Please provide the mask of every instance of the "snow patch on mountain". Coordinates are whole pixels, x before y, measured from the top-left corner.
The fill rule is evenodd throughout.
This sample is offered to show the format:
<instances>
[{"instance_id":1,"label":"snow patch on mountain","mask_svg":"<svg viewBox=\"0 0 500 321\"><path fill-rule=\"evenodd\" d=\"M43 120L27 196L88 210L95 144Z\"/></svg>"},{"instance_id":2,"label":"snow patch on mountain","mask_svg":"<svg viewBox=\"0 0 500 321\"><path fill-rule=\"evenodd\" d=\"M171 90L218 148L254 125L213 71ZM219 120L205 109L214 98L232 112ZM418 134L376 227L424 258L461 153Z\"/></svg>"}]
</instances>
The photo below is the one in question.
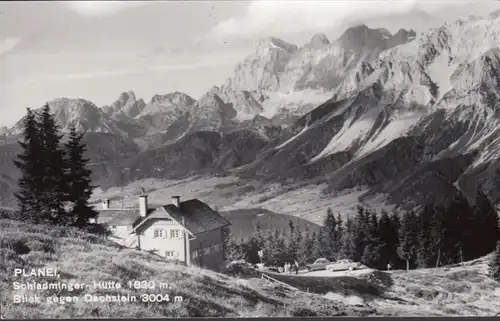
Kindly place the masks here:
<instances>
[{"instance_id":1,"label":"snow patch on mountain","mask_svg":"<svg viewBox=\"0 0 500 321\"><path fill-rule=\"evenodd\" d=\"M300 136L309 129L309 126L306 126L298 133L283 143L276 147L276 149L280 149L287 145L293 141L298 137Z\"/></svg>"},{"instance_id":2,"label":"snow patch on mountain","mask_svg":"<svg viewBox=\"0 0 500 321\"><path fill-rule=\"evenodd\" d=\"M272 118L284 110L295 115L303 115L332 97L332 93L321 90L317 90L309 89L310 90L291 91L293 92L285 93L277 92L269 93L266 100L262 104L263 111L259 114L267 118Z\"/></svg>"},{"instance_id":3,"label":"snow patch on mountain","mask_svg":"<svg viewBox=\"0 0 500 321\"><path fill-rule=\"evenodd\" d=\"M405 136L410 129L418 123L422 116L422 114L420 113L411 112L400 115L396 115L391 119L390 119L388 124L370 138L356 154L358 158L366 155L376 150L385 146L389 143L396 138L400 137Z\"/></svg>"}]
</instances>

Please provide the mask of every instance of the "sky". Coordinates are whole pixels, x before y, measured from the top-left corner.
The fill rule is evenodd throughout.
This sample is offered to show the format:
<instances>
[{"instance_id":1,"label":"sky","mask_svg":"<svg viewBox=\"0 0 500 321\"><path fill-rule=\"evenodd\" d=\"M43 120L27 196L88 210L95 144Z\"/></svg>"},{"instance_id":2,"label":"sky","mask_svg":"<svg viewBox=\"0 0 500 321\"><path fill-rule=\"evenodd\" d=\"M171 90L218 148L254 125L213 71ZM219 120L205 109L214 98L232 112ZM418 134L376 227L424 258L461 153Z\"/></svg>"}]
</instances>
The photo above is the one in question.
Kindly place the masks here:
<instances>
[{"instance_id":1,"label":"sky","mask_svg":"<svg viewBox=\"0 0 500 321\"><path fill-rule=\"evenodd\" d=\"M371 27L384 27L394 32L403 27L421 31L471 14L484 15L500 8L500 1L472 0L421 1L415 0L356 1L324 0L278 0L234 1L65 1L0 2L0 126L11 126L23 116L26 107L37 108L56 97L85 98L100 106L111 104L122 92L131 90L147 102L153 95L179 91L187 93L196 99L215 85L221 85L231 74L236 64L252 52L257 41L264 37L273 36L298 45L305 44L315 33L324 33L332 40L341 35L348 26L364 23Z\"/></svg>"}]
</instances>

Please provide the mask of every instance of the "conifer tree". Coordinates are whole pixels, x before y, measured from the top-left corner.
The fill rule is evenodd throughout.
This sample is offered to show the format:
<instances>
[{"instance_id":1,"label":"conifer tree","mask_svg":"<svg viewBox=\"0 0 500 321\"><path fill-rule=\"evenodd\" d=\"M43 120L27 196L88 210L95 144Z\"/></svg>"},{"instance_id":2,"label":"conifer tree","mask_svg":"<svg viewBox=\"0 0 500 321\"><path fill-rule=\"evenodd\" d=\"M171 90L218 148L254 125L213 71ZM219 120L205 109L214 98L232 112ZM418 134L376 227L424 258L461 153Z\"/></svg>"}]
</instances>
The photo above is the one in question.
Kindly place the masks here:
<instances>
[{"instance_id":1,"label":"conifer tree","mask_svg":"<svg viewBox=\"0 0 500 321\"><path fill-rule=\"evenodd\" d=\"M389 264L394 265L393 258L396 252L397 244L394 239L397 238L397 232L394 231L391 222L388 212L383 210L380 218L378 228L378 232L380 244L380 264L383 269Z\"/></svg>"},{"instance_id":2,"label":"conifer tree","mask_svg":"<svg viewBox=\"0 0 500 321\"><path fill-rule=\"evenodd\" d=\"M50 112L50 108L47 103L42 109L38 122L38 131L41 144L44 154L39 163L43 172L43 176L42 209L41 207L42 216L47 217L52 224L65 225L71 223L71 218L66 215L64 205L67 196L66 192L67 188L65 176L65 170L64 151L60 145L60 142L62 137L59 132L58 127L53 116Z\"/></svg>"},{"instance_id":3,"label":"conifer tree","mask_svg":"<svg viewBox=\"0 0 500 321\"><path fill-rule=\"evenodd\" d=\"M287 261L292 261L296 260L296 256L298 247L297 238L298 231L292 220L289 220L288 225L289 227L288 232L288 236L286 240L286 252Z\"/></svg>"},{"instance_id":4,"label":"conifer tree","mask_svg":"<svg viewBox=\"0 0 500 321\"><path fill-rule=\"evenodd\" d=\"M41 223L46 220L42 215L43 170L40 162L43 158L43 151L38 131L38 127L35 114L29 107L24 122L23 140L18 142L23 150L17 157L14 162L15 166L21 171L21 176L19 180L19 191L14 194L18 201L20 219L29 221L35 223Z\"/></svg>"},{"instance_id":5,"label":"conifer tree","mask_svg":"<svg viewBox=\"0 0 500 321\"><path fill-rule=\"evenodd\" d=\"M347 218L342 242L343 246L342 252L344 255L344 257L353 260L358 261L359 257L357 252L356 237L356 232L355 221L351 218Z\"/></svg>"},{"instance_id":6,"label":"conifer tree","mask_svg":"<svg viewBox=\"0 0 500 321\"><path fill-rule=\"evenodd\" d=\"M475 213L474 215L477 222L476 243L476 256L481 256L491 252L495 249L497 240L500 240L500 231L499 218L496 210L491 203L488 198L481 189L478 189L476 198Z\"/></svg>"},{"instance_id":7,"label":"conifer tree","mask_svg":"<svg viewBox=\"0 0 500 321\"><path fill-rule=\"evenodd\" d=\"M436 257L435 266L433 263L433 266L437 267L441 265L443 260L443 253L447 252L445 250L447 230L449 226L446 210L443 207L439 206L434 208L433 214L431 234L432 243L432 247L436 252Z\"/></svg>"},{"instance_id":8,"label":"conifer tree","mask_svg":"<svg viewBox=\"0 0 500 321\"><path fill-rule=\"evenodd\" d=\"M344 252L344 244L343 244L345 228L344 227L344 222L340 214L340 213L337 214L336 223L337 229L336 238L335 242L337 250L337 257L338 259L342 259L346 258L346 256Z\"/></svg>"},{"instance_id":9,"label":"conifer tree","mask_svg":"<svg viewBox=\"0 0 500 321\"><path fill-rule=\"evenodd\" d=\"M405 267L405 262L399 256L397 250L399 246L399 231L401 227L401 223L400 216L399 212L395 210L389 215L392 228L390 235L391 243L390 241L391 246L391 250L392 258L389 263L395 268L401 268Z\"/></svg>"},{"instance_id":10,"label":"conifer tree","mask_svg":"<svg viewBox=\"0 0 500 321\"><path fill-rule=\"evenodd\" d=\"M65 144L66 156L66 178L68 187L67 192L67 200L73 205L69 214L73 219L76 226L84 226L88 224L90 218L95 218L98 214L89 204L89 200L92 194L93 188L90 177L91 171L88 167L89 163L89 159L85 158L84 154L87 149L83 140L84 135L77 132L75 128L70 127L69 141Z\"/></svg>"},{"instance_id":11,"label":"conifer tree","mask_svg":"<svg viewBox=\"0 0 500 321\"><path fill-rule=\"evenodd\" d=\"M361 261L361 262L370 267L376 268L380 269L383 268L381 261L381 239L379 233L379 228L378 219L375 212L371 210L367 228L367 234L366 243Z\"/></svg>"},{"instance_id":12,"label":"conifer tree","mask_svg":"<svg viewBox=\"0 0 500 321\"><path fill-rule=\"evenodd\" d=\"M357 208L357 212L355 220L354 231L354 245L353 261L360 261L362 258L365 251L366 246L369 233L368 220L369 214L368 210L361 206L360 204Z\"/></svg>"},{"instance_id":13,"label":"conifer tree","mask_svg":"<svg viewBox=\"0 0 500 321\"><path fill-rule=\"evenodd\" d=\"M493 279L498 282L500 282L500 241L498 241L496 245L496 248L492 256L491 260L489 264L489 276Z\"/></svg>"},{"instance_id":14,"label":"conifer tree","mask_svg":"<svg viewBox=\"0 0 500 321\"><path fill-rule=\"evenodd\" d=\"M419 222L419 227L417 237L418 246L417 247L417 264L419 268L426 268L432 266L432 260L434 256L434 251L432 241L432 236L431 232L434 213L434 208L430 205L426 205L423 209L418 218Z\"/></svg>"},{"instance_id":15,"label":"conifer tree","mask_svg":"<svg viewBox=\"0 0 500 321\"><path fill-rule=\"evenodd\" d=\"M311 258L308 262L311 262L321 257L323 253L321 247L321 243L320 241L321 237L320 233L316 233L315 231L311 234L312 246L313 244L312 249L313 247Z\"/></svg>"},{"instance_id":16,"label":"conifer tree","mask_svg":"<svg viewBox=\"0 0 500 321\"><path fill-rule=\"evenodd\" d=\"M339 251L338 245L336 241L338 240L337 233L337 222L333 213L331 209L328 208L321 228L320 235L321 257L324 257L332 261L337 259L337 255Z\"/></svg>"},{"instance_id":17,"label":"conifer tree","mask_svg":"<svg viewBox=\"0 0 500 321\"><path fill-rule=\"evenodd\" d=\"M306 225L300 241L299 246L297 258L298 258L297 261L302 265L311 262L315 253L315 252L314 248L315 244L313 237L310 232L308 226Z\"/></svg>"},{"instance_id":18,"label":"conifer tree","mask_svg":"<svg viewBox=\"0 0 500 321\"><path fill-rule=\"evenodd\" d=\"M402 260L406 260L406 269L409 270L411 261L415 258L417 245L417 237L415 229L416 220L416 216L414 212L410 210L410 211L404 213L402 220L401 225L399 232L399 241L398 254Z\"/></svg>"}]
</instances>

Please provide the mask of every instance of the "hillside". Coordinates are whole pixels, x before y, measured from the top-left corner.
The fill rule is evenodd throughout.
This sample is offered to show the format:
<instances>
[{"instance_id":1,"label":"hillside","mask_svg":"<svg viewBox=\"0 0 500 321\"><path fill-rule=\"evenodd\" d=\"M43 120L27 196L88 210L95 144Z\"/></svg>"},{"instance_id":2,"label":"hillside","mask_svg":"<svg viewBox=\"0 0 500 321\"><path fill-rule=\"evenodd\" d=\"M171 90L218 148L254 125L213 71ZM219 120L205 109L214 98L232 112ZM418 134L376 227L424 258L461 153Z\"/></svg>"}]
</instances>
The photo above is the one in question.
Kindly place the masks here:
<instances>
[{"instance_id":1,"label":"hillside","mask_svg":"<svg viewBox=\"0 0 500 321\"><path fill-rule=\"evenodd\" d=\"M88 317L106 318L127 317L179 317L300 316L370 315L374 310L367 308L349 307L339 303L331 304L331 301L319 295L308 293L301 293L295 296L268 286L257 279L251 280L238 279L198 268L188 268L169 263L157 256L147 253L118 247L96 236L69 229L50 229L45 226L30 225L16 221L0 219L2 234L2 259L1 270L2 316L6 318L65 318ZM168 283L172 287L168 292L171 297L182 296L184 302L156 303L142 304L138 302L120 303L100 303L84 302L60 304L56 307L47 303L35 304L13 304L11 300L13 293L13 281L20 281L13 276L13 268L29 268L57 267L61 278L38 278L36 282L79 282L91 284L95 281L115 281L124 284L131 280L142 280ZM116 290L92 289L88 291L97 295L140 295L139 291L124 288ZM86 291L60 292L53 290L38 293L43 297L73 295L82 298ZM33 291L25 291L24 295L35 295ZM166 290L157 290L150 293L162 293ZM24 281L36 281L33 277Z\"/></svg>"},{"instance_id":2,"label":"hillside","mask_svg":"<svg viewBox=\"0 0 500 321\"><path fill-rule=\"evenodd\" d=\"M500 311L500 284L485 276L486 258L465 263L464 267L385 272L373 271L329 278L282 276L278 277L300 289L295 294L273 286L258 278L259 274L242 275L238 278L193 267L188 268L166 262L163 258L144 252L119 247L98 236L71 229L51 228L41 225L32 225L8 219L0 219L1 234L1 247L0 282L2 318L65 318L92 317L100 318L133 317L207 317L312 316L491 316ZM85 290L66 291L50 290L26 290L17 294L30 295L37 294L42 297L76 295L78 302L53 305L47 303L27 304L13 304L11 299L14 294L13 283L20 280L12 274L14 268L30 268L55 267L61 277L28 277L23 281L78 283L91 284L95 281L112 281L124 284L131 280L143 280L170 284L169 290L146 290L145 293L169 293L171 298L177 297L177 302L149 303L130 302L125 304L85 302L81 300L86 292L98 295L139 295L140 291L125 288L119 289L97 289L90 287Z\"/></svg>"}]
</instances>

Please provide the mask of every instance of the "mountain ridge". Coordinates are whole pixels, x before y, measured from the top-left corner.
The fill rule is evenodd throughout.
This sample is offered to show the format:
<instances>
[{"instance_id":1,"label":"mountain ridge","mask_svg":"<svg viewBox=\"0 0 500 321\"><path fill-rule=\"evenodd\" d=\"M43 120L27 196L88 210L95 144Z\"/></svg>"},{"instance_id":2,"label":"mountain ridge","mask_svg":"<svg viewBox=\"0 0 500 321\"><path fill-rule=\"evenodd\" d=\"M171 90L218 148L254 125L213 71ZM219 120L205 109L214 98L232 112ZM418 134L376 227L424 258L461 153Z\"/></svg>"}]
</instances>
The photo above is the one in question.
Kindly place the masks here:
<instances>
[{"instance_id":1,"label":"mountain ridge","mask_svg":"<svg viewBox=\"0 0 500 321\"><path fill-rule=\"evenodd\" d=\"M118 185L148 177L177 179L195 174L212 175L229 175L297 184L304 182L328 184L323 193L334 195L342 190L360 187L369 188L364 197L382 193L388 202L418 205L429 203L445 203L460 193L472 200L477 190L485 188L490 199L496 203L500 201L500 17L491 15L484 18L461 20L418 34L402 29L392 35L386 29L371 29L364 25L352 27L332 43L325 35L316 34L302 48L272 37L259 41L254 52L236 66L233 75L222 86L215 86L197 100L179 92L155 96L145 106L130 92L123 93L116 102L98 112L103 134L125 137L131 147L140 141L145 147L112 168L106 167L106 180ZM125 109L132 117L111 117ZM165 165L162 171L153 170L152 162ZM79 121L81 128L93 128ZM246 152L242 147L245 143L251 146ZM134 174L123 174L132 167ZM94 104L87 109L95 111Z\"/></svg>"}]
</instances>

